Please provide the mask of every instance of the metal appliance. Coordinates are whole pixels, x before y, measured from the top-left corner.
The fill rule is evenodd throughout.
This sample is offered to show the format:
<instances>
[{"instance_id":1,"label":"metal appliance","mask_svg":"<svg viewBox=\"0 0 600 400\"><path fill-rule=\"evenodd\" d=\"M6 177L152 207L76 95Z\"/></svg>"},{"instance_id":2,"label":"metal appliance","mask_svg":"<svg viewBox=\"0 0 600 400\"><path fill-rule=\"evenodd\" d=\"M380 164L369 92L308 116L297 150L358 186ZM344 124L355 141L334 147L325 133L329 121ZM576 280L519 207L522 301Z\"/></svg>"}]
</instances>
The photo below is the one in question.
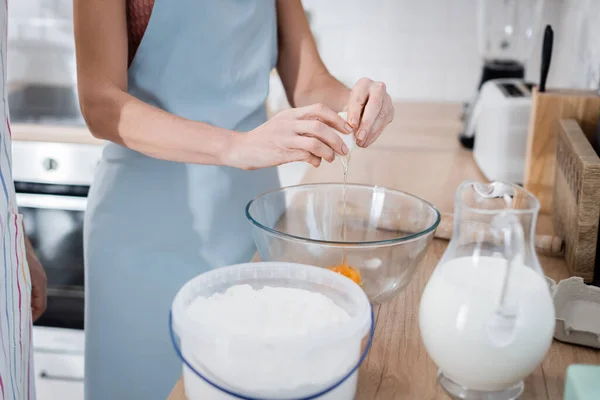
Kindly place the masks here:
<instances>
[{"instance_id":1,"label":"metal appliance","mask_svg":"<svg viewBox=\"0 0 600 400\"><path fill-rule=\"evenodd\" d=\"M84 362L84 270L83 247L83 224L88 192L92 181L95 168L101 156L102 146L89 144L60 143L37 141L15 141L13 143L13 176L15 183L17 204L24 217L25 230L48 276L47 311L33 326L35 378L39 400L79 400L83 398Z\"/></svg>"},{"instance_id":2,"label":"metal appliance","mask_svg":"<svg viewBox=\"0 0 600 400\"><path fill-rule=\"evenodd\" d=\"M40 135L40 141L14 141L13 146L13 175L19 208L24 217L25 229L48 275L48 309L35 325L66 328L83 329L83 309L84 299L82 226L87 194L92 181L95 165L101 154L101 146L67 143L54 143ZM82 134L88 134L79 107L76 86L76 71L74 37L72 15L72 2L67 0L46 0L30 1L10 2L10 19L7 32L10 49L8 56L8 98L11 122L15 130L19 124L27 124L37 136L37 125L54 126L58 132L61 126L82 126Z\"/></svg>"},{"instance_id":3,"label":"metal appliance","mask_svg":"<svg viewBox=\"0 0 600 400\"><path fill-rule=\"evenodd\" d=\"M46 313L35 323L39 325L83 330L84 308L83 223L88 191L91 184L95 167L101 156L102 146L80 144L22 141L13 143L13 172L19 210L24 216L25 230L48 276L48 307Z\"/></svg>"},{"instance_id":4,"label":"metal appliance","mask_svg":"<svg viewBox=\"0 0 600 400\"><path fill-rule=\"evenodd\" d=\"M525 73L525 61L529 58L540 28L540 22L544 4L544 0L478 0L478 11L477 20L478 30L479 52L483 60L481 77L477 92L472 101L466 104L463 117L466 126L474 124L470 121L474 115L483 85L490 80L499 79L524 79ZM467 130L459 135L459 139L462 145L470 150L474 147L475 131Z\"/></svg>"},{"instance_id":5,"label":"metal appliance","mask_svg":"<svg viewBox=\"0 0 600 400\"><path fill-rule=\"evenodd\" d=\"M477 164L486 178L491 181L506 181L519 184L523 184L526 154L527 137L532 104L531 88L518 79L498 79L485 83L481 90L481 94L467 130L475 130L479 132L474 146L473 155Z\"/></svg>"}]
</instances>

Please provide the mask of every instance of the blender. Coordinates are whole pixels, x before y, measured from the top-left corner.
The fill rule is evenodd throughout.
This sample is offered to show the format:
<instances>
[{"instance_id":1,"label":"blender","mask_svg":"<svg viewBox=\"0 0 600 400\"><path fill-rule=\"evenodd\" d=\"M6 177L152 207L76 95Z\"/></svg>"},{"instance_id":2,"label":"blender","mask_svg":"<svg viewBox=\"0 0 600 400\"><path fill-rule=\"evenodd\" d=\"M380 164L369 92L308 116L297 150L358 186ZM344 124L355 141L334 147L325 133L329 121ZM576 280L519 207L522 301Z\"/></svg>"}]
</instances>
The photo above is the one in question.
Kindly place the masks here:
<instances>
[{"instance_id":1,"label":"blender","mask_svg":"<svg viewBox=\"0 0 600 400\"><path fill-rule=\"evenodd\" d=\"M477 117L475 110L481 88L486 82L496 79L514 79L523 80L525 75L525 62L529 57L538 34L541 16L545 0L478 0L477 31L479 52L483 60L481 76L477 91L472 101L466 104L462 118L465 123L466 130L460 134L459 139L464 148L472 149L474 145L475 133L473 127ZM533 85L527 85L530 89Z\"/></svg>"}]
</instances>

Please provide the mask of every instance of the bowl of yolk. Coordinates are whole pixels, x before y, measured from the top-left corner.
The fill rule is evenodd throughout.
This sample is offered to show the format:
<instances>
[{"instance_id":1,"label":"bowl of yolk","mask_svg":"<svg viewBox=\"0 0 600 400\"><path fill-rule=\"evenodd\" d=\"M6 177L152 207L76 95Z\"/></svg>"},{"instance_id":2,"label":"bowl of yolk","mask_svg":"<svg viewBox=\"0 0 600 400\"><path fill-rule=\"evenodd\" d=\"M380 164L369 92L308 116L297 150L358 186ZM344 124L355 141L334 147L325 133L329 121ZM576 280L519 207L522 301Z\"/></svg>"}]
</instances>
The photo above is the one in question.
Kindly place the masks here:
<instances>
[{"instance_id":1,"label":"bowl of yolk","mask_svg":"<svg viewBox=\"0 0 600 400\"><path fill-rule=\"evenodd\" d=\"M278 261L310 265L326 268L345 276L360 285L372 303L382 303L401 292L410 282L413 275L427 251L440 220L440 213L434 206L418 197L399 190L375 186L337 183L322 183L286 187L263 194L250 201L246 208L246 215L251 225L252 236L262 261Z\"/></svg>"}]
</instances>

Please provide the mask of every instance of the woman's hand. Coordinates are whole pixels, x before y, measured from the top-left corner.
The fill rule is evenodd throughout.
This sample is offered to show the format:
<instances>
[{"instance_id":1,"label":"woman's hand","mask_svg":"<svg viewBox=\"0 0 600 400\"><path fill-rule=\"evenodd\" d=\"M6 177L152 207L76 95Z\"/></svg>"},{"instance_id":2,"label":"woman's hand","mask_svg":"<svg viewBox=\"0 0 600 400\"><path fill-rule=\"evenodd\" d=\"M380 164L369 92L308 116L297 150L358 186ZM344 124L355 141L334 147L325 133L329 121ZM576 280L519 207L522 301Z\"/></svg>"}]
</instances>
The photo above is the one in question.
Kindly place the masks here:
<instances>
[{"instance_id":1,"label":"woman's hand","mask_svg":"<svg viewBox=\"0 0 600 400\"><path fill-rule=\"evenodd\" d=\"M235 133L224 164L247 170L251 170L281 165L286 163L300 161L307 162L316 167L320 165L322 159L332 163L336 153L340 155L346 155L348 150L343 141L334 130L345 133L353 132L351 126L333 110L321 104L317 104L309 106L285 110L279 113L259 127L247 133Z\"/></svg>"},{"instance_id":2,"label":"woman's hand","mask_svg":"<svg viewBox=\"0 0 600 400\"><path fill-rule=\"evenodd\" d=\"M387 93L385 84L381 82L375 82L367 78L361 78L352 89L347 107L348 111L348 120L355 129L357 141L357 145L364 148L370 146L379 136L387 125L393 120L394 114L394 108L389 94Z\"/></svg>"},{"instance_id":3,"label":"woman's hand","mask_svg":"<svg viewBox=\"0 0 600 400\"><path fill-rule=\"evenodd\" d=\"M34 252L32 247L28 239L25 239L26 249L26 259L29 267L32 286L32 299L31 297L32 318L34 322L46 311L46 299L47 279L46 274L42 266Z\"/></svg>"}]
</instances>

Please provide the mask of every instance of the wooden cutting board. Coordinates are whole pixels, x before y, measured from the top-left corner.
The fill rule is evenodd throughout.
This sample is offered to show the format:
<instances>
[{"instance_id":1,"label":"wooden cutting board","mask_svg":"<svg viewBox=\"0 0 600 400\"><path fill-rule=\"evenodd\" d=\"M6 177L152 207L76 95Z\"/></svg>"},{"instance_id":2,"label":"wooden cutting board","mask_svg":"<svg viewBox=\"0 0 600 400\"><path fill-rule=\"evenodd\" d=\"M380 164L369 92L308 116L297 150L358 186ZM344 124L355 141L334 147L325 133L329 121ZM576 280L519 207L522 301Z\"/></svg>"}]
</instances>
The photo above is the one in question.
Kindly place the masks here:
<instances>
[{"instance_id":1,"label":"wooden cutting board","mask_svg":"<svg viewBox=\"0 0 600 400\"><path fill-rule=\"evenodd\" d=\"M594 273L599 220L600 216L600 159L577 122L573 120L562 120L560 124L560 128L557 140L557 164L554 189L554 222L556 234L565 238L565 256L570 275L583 277L586 283L591 283L594 277Z\"/></svg>"},{"instance_id":2,"label":"wooden cutting board","mask_svg":"<svg viewBox=\"0 0 600 400\"><path fill-rule=\"evenodd\" d=\"M539 199L542 213L550 213L553 209L552 203L554 182L556 173L556 150L558 134L560 127L560 119L574 119L579 125L584 134L591 140L595 132L597 122L600 115L600 97L596 91L557 89L541 93L534 89L533 94L532 111L529 128L524 179L524 187Z\"/></svg>"}]
</instances>

